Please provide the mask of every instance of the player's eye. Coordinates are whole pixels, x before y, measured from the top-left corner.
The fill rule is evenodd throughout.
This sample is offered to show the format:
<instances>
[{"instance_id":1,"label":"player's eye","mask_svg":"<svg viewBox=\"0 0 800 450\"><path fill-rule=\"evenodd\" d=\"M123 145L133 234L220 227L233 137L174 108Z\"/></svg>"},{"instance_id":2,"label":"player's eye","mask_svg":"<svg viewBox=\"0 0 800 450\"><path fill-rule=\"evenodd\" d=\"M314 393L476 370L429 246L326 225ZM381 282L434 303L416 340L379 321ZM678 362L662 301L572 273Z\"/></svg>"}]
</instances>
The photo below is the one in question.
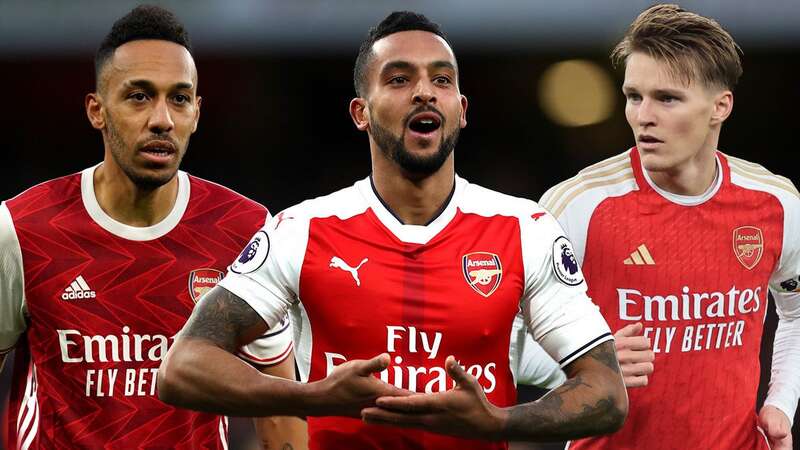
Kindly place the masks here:
<instances>
[{"instance_id":1,"label":"player's eye","mask_svg":"<svg viewBox=\"0 0 800 450\"><path fill-rule=\"evenodd\" d=\"M142 92L134 92L129 95L128 98L136 102L144 102L148 98L146 94Z\"/></svg>"},{"instance_id":2,"label":"player's eye","mask_svg":"<svg viewBox=\"0 0 800 450\"><path fill-rule=\"evenodd\" d=\"M178 94L173 97L173 101L178 104L181 105L186 104L190 102L190 98L188 95L182 94Z\"/></svg>"},{"instance_id":3,"label":"player's eye","mask_svg":"<svg viewBox=\"0 0 800 450\"><path fill-rule=\"evenodd\" d=\"M673 96L669 95L665 95L661 97L661 101L665 103L671 103L675 102L679 100L678 97Z\"/></svg>"},{"instance_id":4,"label":"player's eye","mask_svg":"<svg viewBox=\"0 0 800 450\"><path fill-rule=\"evenodd\" d=\"M390 78L388 82L390 84L398 85L403 84L408 81L406 77L402 76L396 76L391 78Z\"/></svg>"},{"instance_id":5,"label":"player's eye","mask_svg":"<svg viewBox=\"0 0 800 450\"><path fill-rule=\"evenodd\" d=\"M639 94L633 93L629 93L627 94L626 95L626 99L631 102L637 102L641 101L641 97Z\"/></svg>"},{"instance_id":6,"label":"player's eye","mask_svg":"<svg viewBox=\"0 0 800 450\"><path fill-rule=\"evenodd\" d=\"M434 78L434 83L438 84L447 85L452 84L452 82L450 78L446 76L438 76Z\"/></svg>"}]
</instances>

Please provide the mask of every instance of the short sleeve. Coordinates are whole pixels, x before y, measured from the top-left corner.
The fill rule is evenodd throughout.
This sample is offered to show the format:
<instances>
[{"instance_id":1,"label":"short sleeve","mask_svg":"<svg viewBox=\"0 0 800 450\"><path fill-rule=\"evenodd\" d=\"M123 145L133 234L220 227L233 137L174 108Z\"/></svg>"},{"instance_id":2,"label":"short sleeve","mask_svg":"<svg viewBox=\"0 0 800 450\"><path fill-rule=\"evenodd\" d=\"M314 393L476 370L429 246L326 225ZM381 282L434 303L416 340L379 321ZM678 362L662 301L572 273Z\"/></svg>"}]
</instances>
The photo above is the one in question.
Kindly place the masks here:
<instances>
[{"instance_id":1,"label":"short sleeve","mask_svg":"<svg viewBox=\"0 0 800 450\"><path fill-rule=\"evenodd\" d=\"M549 355L563 367L598 345L613 338L609 328L598 308L587 295L587 287L570 241L559 224L548 212L534 220L522 217L520 225L523 259L525 267L525 289L521 303L524 320L534 338Z\"/></svg>"},{"instance_id":2,"label":"short sleeve","mask_svg":"<svg viewBox=\"0 0 800 450\"><path fill-rule=\"evenodd\" d=\"M0 354L5 354L13 348L20 336L26 329L24 287L24 275L21 250L10 212L3 202L0 206Z\"/></svg>"},{"instance_id":3,"label":"short sleeve","mask_svg":"<svg viewBox=\"0 0 800 450\"><path fill-rule=\"evenodd\" d=\"M247 345L241 348L238 354L239 357L256 365L266 367L277 365L284 361L291 353L293 347L292 332L292 324L287 315L276 327Z\"/></svg>"},{"instance_id":4,"label":"short sleeve","mask_svg":"<svg viewBox=\"0 0 800 450\"><path fill-rule=\"evenodd\" d=\"M566 376L557 362L556 362L535 342L525 326L522 315L518 314L515 318L512 331L509 360L517 384L535 386L545 389L552 389L560 385L566 380Z\"/></svg>"},{"instance_id":5,"label":"short sleeve","mask_svg":"<svg viewBox=\"0 0 800 450\"><path fill-rule=\"evenodd\" d=\"M289 210L270 219L253 237L237 258L228 268L228 272L219 285L248 303L266 322L270 331L277 330L286 318L290 306L297 301L300 271L308 238L308 222L300 219L298 215Z\"/></svg>"},{"instance_id":6,"label":"short sleeve","mask_svg":"<svg viewBox=\"0 0 800 450\"><path fill-rule=\"evenodd\" d=\"M770 279L770 289L775 300L777 313L783 319L800 319L800 198L791 197L782 201L784 209L784 229L781 256L778 264Z\"/></svg>"}]
</instances>

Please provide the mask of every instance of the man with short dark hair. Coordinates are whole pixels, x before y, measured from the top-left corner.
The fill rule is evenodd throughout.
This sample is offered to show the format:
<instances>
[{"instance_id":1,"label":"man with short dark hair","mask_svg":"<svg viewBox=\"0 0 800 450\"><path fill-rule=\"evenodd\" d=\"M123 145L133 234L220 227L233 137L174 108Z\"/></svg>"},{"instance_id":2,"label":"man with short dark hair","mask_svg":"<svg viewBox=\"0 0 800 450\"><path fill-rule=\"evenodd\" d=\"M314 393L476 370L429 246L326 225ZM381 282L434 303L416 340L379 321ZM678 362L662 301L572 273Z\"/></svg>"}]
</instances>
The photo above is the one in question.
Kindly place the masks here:
<instances>
[{"instance_id":1,"label":"man with short dark hair","mask_svg":"<svg viewBox=\"0 0 800 450\"><path fill-rule=\"evenodd\" d=\"M630 389L630 416L618 433L572 442L570 449L646 448L650 450L687 449L792 449L790 428L800 393L800 292L795 282L800 275L800 195L791 181L760 166L717 151L721 128L733 109L733 90L742 72L739 47L718 22L672 5L656 5L639 14L611 55L615 63L624 67L625 114L635 139L635 148L589 167L545 193L540 202L557 218L576 245L576 254L587 275L590 294L612 327L629 335L617 340L621 366ZM764 407L755 415L760 345L769 292L773 294L779 318L775 341L770 389ZM640 339L634 347L618 346L630 337Z\"/></svg>"},{"instance_id":2,"label":"man with short dark hair","mask_svg":"<svg viewBox=\"0 0 800 450\"><path fill-rule=\"evenodd\" d=\"M8 423L8 448L227 448L227 418L174 408L156 399L156 368L198 299L220 279L228 263L269 215L261 205L223 187L177 170L199 119L200 98L197 94L197 75L186 30L173 14L159 7L141 5L117 21L96 54L97 91L86 96L86 111L91 125L101 132L105 151L103 162L78 173L42 183L0 205L0 364L11 349L16 349ZM273 331L240 349L239 356L275 375L295 378L288 320ZM272 445L305 442L303 424L294 418L281 421L280 432L270 437Z\"/></svg>"},{"instance_id":3,"label":"man with short dark hair","mask_svg":"<svg viewBox=\"0 0 800 450\"><path fill-rule=\"evenodd\" d=\"M467 99L460 93L456 57L440 29L421 14L397 11L372 30L357 59L353 77L358 97L349 103L352 120L369 138L373 173L350 188L288 208L259 231L220 284L199 303L161 367L159 375L160 396L170 403L202 410L245 415L291 414L308 416L311 448L385 449L424 448L507 449L506 440L549 440L610 432L620 427L626 414L627 400L609 329L588 296L579 267L570 260L571 246L555 220L535 203L484 189L456 176L453 151L460 129L466 125ZM521 307L528 327L544 347L564 368L570 379L539 401L518 406L509 352L512 323ZM238 346L276 326L287 311L292 311L302 385L263 376L232 356ZM377 425L416 426L422 430L405 430Z\"/></svg>"}]
</instances>

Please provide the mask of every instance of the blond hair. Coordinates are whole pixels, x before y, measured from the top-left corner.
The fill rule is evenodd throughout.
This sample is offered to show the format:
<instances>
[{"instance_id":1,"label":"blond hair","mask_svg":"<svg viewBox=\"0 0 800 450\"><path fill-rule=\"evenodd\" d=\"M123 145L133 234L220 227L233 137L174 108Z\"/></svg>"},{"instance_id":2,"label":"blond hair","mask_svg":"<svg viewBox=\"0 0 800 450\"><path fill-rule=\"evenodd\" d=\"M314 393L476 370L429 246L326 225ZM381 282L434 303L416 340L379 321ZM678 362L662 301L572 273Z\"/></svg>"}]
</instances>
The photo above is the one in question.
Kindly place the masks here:
<instances>
[{"instance_id":1,"label":"blond hair","mask_svg":"<svg viewBox=\"0 0 800 450\"><path fill-rule=\"evenodd\" d=\"M706 86L733 89L742 73L742 69L740 56L742 52L729 33L722 28L716 21L682 9L675 4L662 4L650 7L641 13L631 24L624 37L612 51L611 58L615 67L623 66L632 53L641 52L666 63L673 76L684 79L688 85L694 80L701 80Z\"/></svg>"}]
</instances>

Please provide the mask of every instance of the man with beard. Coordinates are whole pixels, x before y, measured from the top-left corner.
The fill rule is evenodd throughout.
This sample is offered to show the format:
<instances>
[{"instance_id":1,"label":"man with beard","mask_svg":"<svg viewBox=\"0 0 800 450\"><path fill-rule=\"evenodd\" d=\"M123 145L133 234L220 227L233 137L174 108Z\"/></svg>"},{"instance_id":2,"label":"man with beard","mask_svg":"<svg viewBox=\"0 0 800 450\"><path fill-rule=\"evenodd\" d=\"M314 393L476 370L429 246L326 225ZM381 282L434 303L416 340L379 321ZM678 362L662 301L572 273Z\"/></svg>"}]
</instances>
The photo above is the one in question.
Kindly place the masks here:
<instances>
[{"instance_id":1,"label":"man with beard","mask_svg":"<svg viewBox=\"0 0 800 450\"><path fill-rule=\"evenodd\" d=\"M174 408L159 401L155 395L157 366L201 295L222 278L222 271L269 215L264 207L232 191L177 170L199 119L201 98L197 95L197 75L186 30L173 14L158 7L138 7L115 23L96 54L96 92L86 95L86 111L91 125L103 134L104 161L83 171L37 185L0 205L0 365L12 348L16 350L5 448L227 448L227 418ZM286 321L239 351L242 356L275 375L294 378L291 337ZM278 431L267 438L272 446L305 444L303 422L289 418L275 419Z\"/></svg>"},{"instance_id":2,"label":"man with beard","mask_svg":"<svg viewBox=\"0 0 800 450\"><path fill-rule=\"evenodd\" d=\"M368 134L373 173L350 188L288 208L256 233L257 250L251 256L246 249L224 278L200 303L159 369L160 397L177 405L228 414L257 415L307 415L311 448L384 449L419 448L506 449L506 440L548 440L610 432L620 427L626 414L627 400L608 327L588 297L581 274L562 265L562 255L571 254L571 246L555 220L533 202L506 196L475 185L455 175L453 150L460 130L466 125L467 100L459 91L457 61L440 28L418 13L393 12L372 31L362 45L354 69L357 97L349 105L355 126ZM522 307L526 324L542 345L565 369L569 380L537 402L515 406L516 392L508 355L513 318ZM293 313L297 359L304 385L264 376L232 356L239 345L277 326L288 310ZM420 431L378 426L409 418L395 411L423 407L431 401L437 409L411 415Z\"/></svg>"}]
</instances>

